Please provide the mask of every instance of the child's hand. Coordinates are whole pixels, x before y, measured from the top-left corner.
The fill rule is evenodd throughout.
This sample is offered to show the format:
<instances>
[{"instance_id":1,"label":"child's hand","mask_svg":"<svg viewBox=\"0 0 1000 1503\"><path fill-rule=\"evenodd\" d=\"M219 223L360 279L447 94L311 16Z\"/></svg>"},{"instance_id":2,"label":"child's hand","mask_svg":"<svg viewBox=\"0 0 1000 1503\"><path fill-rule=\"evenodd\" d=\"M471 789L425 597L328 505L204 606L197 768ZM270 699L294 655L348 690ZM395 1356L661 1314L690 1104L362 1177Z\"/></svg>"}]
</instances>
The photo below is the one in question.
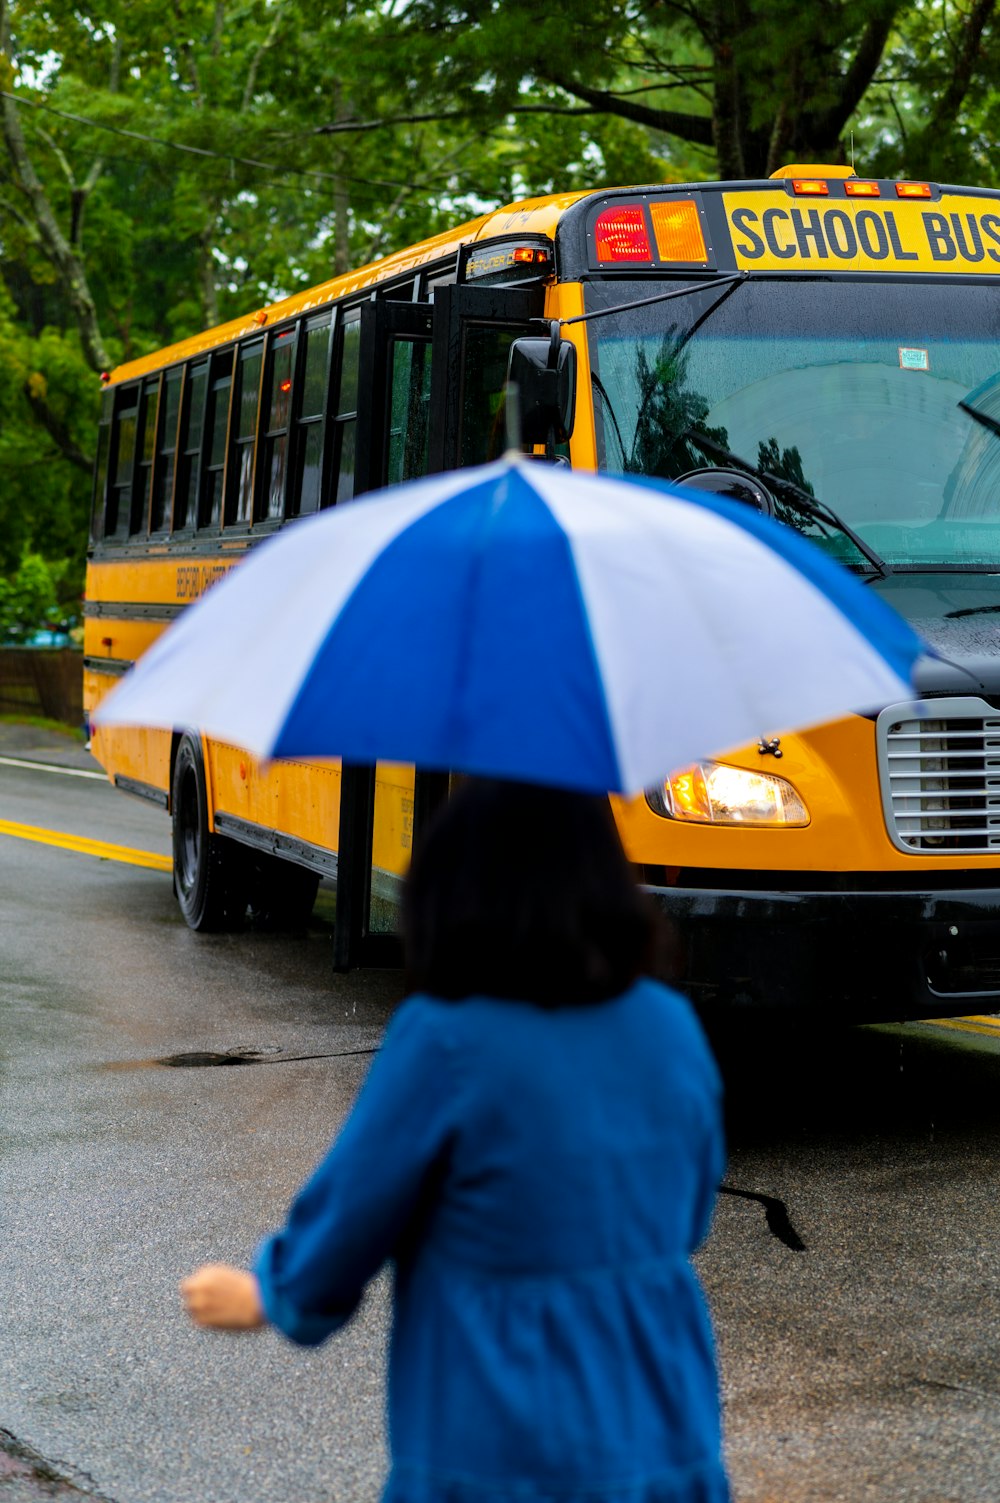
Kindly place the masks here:
<instances>
[{"instance_id":1,"label":"child's hand","mask_svg":"<svg viewBox=\"0 0 1000 1503\"><path fill-rule=\"evenodd\" d=\"M266 1323L256 1278L250 1272L222 1264L206 1264L181 1282L180 1289L187 1312L196 1324L203 1327L238 1330L258 1328Z\"/></svg>"}]
</instances>

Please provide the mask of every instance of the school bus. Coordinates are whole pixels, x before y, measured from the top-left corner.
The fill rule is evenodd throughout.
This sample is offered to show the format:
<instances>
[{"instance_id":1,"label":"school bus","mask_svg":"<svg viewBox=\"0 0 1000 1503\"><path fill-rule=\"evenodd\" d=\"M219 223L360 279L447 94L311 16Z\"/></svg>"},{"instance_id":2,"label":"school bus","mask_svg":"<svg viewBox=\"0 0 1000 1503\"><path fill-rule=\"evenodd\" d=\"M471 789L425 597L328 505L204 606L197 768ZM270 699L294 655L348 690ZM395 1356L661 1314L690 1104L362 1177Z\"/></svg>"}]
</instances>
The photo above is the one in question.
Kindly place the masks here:
<instances>
[{"instance_id":1,"label":"school bus","mask_svg":"<svg viewBox=\"0 0 1000 1503\"><path fill-rule=\"evenodd\" d=\"M866 179L840 166L792 165L768 180L636 187L552 196L516 204L111 372L105 384L86 599L85 696L90 709L171 619L275 529L388 484L492 457L501 447L507 369L549 347L526 408L544 419L539 461L656 477L733 496L800 530L911 620L937 652L921 666L920 699L797 734L763 724L755 744L677 772L641 797L613 802L626 849L677 933L679 982L700 1006L800 1006L856 1020L994 1011L1000 999L1000 197L994 190ZM159 803L173 818L175 887L186 921L197 929L242 922L248 907L289 917L307 912L320 875L337 881L336 965L381 964L395 955L394 904L415 831L447 789L441 773L320 762L259 767L245 752L180 726L173 732L99 728L92 747L116 786ZM662 673L687 649L680 639L664 650Z\"/></svg>"}]
</instances>

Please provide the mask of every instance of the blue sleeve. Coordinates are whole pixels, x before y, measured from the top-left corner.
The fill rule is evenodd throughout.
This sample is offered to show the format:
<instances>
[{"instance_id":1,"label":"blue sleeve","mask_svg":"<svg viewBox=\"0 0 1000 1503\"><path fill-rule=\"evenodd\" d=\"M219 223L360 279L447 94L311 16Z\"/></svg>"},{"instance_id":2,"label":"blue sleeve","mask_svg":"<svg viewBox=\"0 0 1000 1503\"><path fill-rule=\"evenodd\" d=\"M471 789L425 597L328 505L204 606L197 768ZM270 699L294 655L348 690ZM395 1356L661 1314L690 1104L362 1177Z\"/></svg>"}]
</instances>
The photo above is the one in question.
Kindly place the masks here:
<instances>
[{"instance_id":1,"label":"blue sleeve","mask_svg":"<svg viewBox=\"0 0 1000 1503\"><path fill-rule=\"evenodd\" d=\"M390 1257L418 1209L433 1172L446 1153L457 1115L455 1099L457 1076L440 1018L440 1005L412 998L395 1013L352 1111L333 1146L294 1199L284 1228L261 1244L253 1263L267 1319L293 1341L306 1345L318 1344L352 1317L368 1281Z\"/></svg>"}]
</instances>

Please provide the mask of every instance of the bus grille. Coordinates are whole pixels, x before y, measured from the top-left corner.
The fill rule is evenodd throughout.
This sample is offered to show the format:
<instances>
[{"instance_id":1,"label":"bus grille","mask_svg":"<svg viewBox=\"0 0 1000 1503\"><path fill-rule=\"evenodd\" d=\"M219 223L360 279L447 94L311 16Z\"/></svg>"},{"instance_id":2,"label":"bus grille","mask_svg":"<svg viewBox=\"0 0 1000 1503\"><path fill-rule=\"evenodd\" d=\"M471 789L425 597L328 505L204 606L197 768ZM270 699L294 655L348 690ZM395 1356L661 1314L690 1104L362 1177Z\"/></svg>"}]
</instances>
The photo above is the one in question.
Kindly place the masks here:
<instances>
[{"instance_id":1,"label":"bus grille","mask_svg":"<svg viewBox=\"0 0 1000 1503\"><path fill-rule=\"evenodd\" d=\"M1000 713L978 698L957 698L927 702L925 715L914 714L914 705L898 705L881 712L877 722L877 741L884 810L889 833L895 845L904 851L933 854L1000 854Z\"/></svg>"}]
</instances>

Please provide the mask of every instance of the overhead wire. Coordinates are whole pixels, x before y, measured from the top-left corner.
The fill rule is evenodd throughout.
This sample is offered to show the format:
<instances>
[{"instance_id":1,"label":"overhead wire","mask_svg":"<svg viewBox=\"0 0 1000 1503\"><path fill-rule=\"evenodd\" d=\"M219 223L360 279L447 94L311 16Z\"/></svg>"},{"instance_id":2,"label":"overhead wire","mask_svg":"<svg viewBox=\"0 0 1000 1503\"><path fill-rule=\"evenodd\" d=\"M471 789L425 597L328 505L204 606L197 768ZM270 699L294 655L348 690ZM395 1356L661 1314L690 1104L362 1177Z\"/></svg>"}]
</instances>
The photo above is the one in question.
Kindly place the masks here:
<instances>
[{"instance_id":1,"label":"overhead wire","mask_svg":"<svg viewBox=\"0 0 1000 1503\"><path fill-rule=\"evenodd\" d=\"M271 163L230 153L159 138L66 111L40 101L28 99L0 89L0 98L9 100L15 104L44 111L71 122L141 142L180 152L265 171L279 176L290 175L304 176L334 183L347 183L370 187L385 187L433 197L442 189L434 190L431 185L387 179L355 176L345 173Z\"/></svg>"}]
</instances>

